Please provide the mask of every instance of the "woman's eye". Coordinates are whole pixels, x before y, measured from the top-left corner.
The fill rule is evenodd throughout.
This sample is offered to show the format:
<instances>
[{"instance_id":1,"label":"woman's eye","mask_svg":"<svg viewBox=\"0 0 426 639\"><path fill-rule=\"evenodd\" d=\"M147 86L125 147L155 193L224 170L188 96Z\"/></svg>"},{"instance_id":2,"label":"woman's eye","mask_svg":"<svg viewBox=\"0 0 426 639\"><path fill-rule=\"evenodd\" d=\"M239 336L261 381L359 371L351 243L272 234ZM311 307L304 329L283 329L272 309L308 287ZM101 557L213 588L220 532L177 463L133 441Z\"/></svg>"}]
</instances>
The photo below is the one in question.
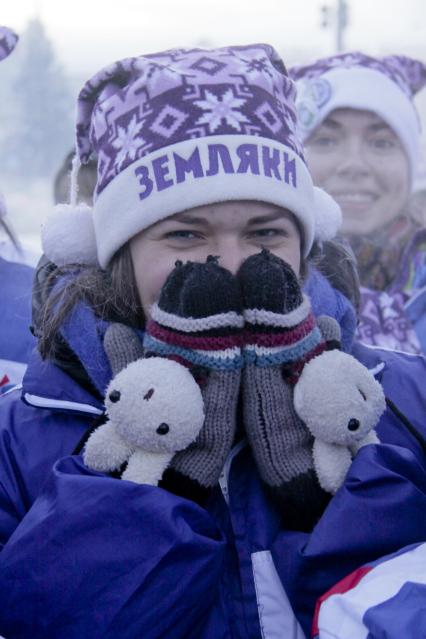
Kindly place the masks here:
<instances>
[{"instance_id":1,"label":"woman's eye","mask_svg":"<svg viewBox=\"0 0 426 639\"><path fill-rule=\"evenodd\" d=\"M325 136L319 136L310 141L307 146L311 146L319 148L328 149L332 148L337 146L338 140L332 137L323 135Z\"/></svg>"},{"instance_id":2,"label":"woman's eye","mask_svg":"<svg viewBox=\"0 0 426 639\"><path fill-rule=\"evenodd\" d=\"M168 239L193 239L198 237L198 235L192 231L186 230L174 230L176 231L171 231L167 233L166 233L165 237Z\"/></svg>"},{"instance_id":3,"label":"woman's eye","mask_svg":"<svg viewBox=\"0 0 426 639\"><path fill-rule=\"evenodd\" d=\"M258 229L253 231L252 233L255 237L266 238L272 238L286 236L287 234L283 229L271 228L261 228L263 229Z\"/></svg>"},{"instance_id":4,"label":"woman's eye","mask_svg":"<svg viewBox=\"0 0 426 639\"><path fill-rule=\"evenodd\" d=\"M386 138L375 138L370 141L370 143L375 149L382 150L389 150L395 148L397 144L394 139Z\"/></svg>"}]
</instances>

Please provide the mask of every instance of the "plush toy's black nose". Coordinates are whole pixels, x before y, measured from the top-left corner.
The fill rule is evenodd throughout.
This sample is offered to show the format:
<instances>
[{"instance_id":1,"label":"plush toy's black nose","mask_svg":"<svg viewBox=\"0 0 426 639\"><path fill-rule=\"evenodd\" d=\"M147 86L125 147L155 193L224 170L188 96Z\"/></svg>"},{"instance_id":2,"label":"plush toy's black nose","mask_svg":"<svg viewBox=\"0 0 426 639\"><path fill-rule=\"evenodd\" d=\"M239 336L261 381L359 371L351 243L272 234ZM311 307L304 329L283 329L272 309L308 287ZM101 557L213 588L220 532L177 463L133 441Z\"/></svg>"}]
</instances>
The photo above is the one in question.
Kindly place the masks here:
<instances>
[{"instance_id":1,"label":"plush toy's black nose","mask_svg":"<svg viewBox=\"0 0 426 639\"><path fill-rule=\"evenodd\" d=\"M170 430L168 424L164 423L163 423L159 425L156 431L158 435L166 435L169 431Z\"/></svg>"},{"instance_id":2,"label":"plush toy's black nose","mask_svg":"<svg viewBox=\"0 0 426 639\"><path fill-rule=\"evenodd\" d=\"M359 419L351 418L348 423L348 429L351 431L355 431L359 429L360 425Z\"/></svg>"},{"instance_id":3,"label":"plush toy's black nose","mask_svg":"<svg viewBox=\"0 0 426 639\"><path fill-rule=\"evenodd\" d=\"M120 391L116 390L114 390L109 394L109 398L111 402L115 403L119 401L121 397L121 395Z\"/></svg>"}]
</instances>

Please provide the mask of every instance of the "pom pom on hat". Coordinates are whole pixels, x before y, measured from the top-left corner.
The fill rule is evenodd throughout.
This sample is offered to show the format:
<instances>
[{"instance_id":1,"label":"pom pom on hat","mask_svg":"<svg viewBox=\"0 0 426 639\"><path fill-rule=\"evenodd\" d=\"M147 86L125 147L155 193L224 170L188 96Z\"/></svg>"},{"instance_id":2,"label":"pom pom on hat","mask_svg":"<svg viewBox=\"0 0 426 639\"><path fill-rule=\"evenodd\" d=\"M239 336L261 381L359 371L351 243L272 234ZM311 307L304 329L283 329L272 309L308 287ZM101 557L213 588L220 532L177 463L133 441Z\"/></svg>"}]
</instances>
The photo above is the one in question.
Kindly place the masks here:
<instances>
[{"instance_id":1,"label":"pom pom on hat","mask_svg":"<svg viewBox=\"0 0 426 639\"><path fill-rule=\"evenodd\" d=\"M55 206L54 210L48 217L42 228L41 234L43 251L49 260L58 266L63 266L69 264L80 264L98 266L96 241L93 220L92 209L84 203L76 205L62 204Z\"/></svg>"},{"instance_id":2,"label":"pom pom on hat","mask_svg":"<svg viewBox=\"0 0 426 639\"><path fill-rule=\"evenodd\" d=\"M330 240L335 237L342 223L342 215L340 207L332 197L322 189L318 187L314 187L315 215L315 239L320 242Z\"/></svg>"}]
</instances>

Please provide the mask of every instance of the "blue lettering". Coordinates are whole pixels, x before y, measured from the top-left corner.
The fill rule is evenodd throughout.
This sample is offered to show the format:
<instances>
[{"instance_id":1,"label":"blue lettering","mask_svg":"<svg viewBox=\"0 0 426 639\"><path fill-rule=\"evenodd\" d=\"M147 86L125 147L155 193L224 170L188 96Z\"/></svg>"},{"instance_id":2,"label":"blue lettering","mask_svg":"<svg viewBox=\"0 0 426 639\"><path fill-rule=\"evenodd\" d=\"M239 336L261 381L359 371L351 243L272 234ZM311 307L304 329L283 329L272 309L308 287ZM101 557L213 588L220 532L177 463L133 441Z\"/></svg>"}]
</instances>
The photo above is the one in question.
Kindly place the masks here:
<instances>
[{"instance_id":1,"label":"blue lettering","mask_svg":"<svg viewBox=\"0 0 426 639\"><path fill-rule=\"evenodd\" d=\"M249 169L254 175L259 175L259 167L258 152L258 148L256 144L241 144L236 150L237 155L240 159L240 163L236 173L247 173Z\"/></svg>"},{"instance_id":2,"label":"blue lettering","mask_svg":"<svg viewBox=\"0 0 426 639\"><path fill-rule=\"evenodd\" d=\"M153 160L152 163L155 178L158 191L161 191L173 185L173 180L171 179L167 180L166 177L169 173L168 160L168 155L163 155Z\"/></svg>"},{"instance_id":3,"label":"blue lettering","mask_svg":"<svg viewBox=\"0 0 426 639\"><path fill-rule=\"evenodd\" d=\"M139 177L139 184L144 187L144 191L139 193L139 198L142 200L148 197L151 193L153 189L153 181L149 176L149 172L148 167L142 165L135 169L135 175Z\"/></svg>"},{"instance_id":4,"label":"blue lettering","mask_svg":"<svg viewBox=\"0 0 426 639\"><path fill-rule=\"evenodd\" d=\"M199 149L197 147L193 152L188 159L183 158L177 154L173 153L175 165L176 173L176 182L179 183L185 181L187 173L192 173L195 178L203 177L204 175L200 157Z\"/></svg>"},{"instance_id":5,"label":"blue lettering","mask_svg":"<svg viewBox=\"0 0 426 639\"><path fill-rule=\"evenodd\" d=\"M278 149L271 149L266 146L262 146L262 151L263 167L265 176L270 177L274 176L278 180L282 180L279 172L280 154Z\"/></svg>"},{"instance_id":6,"label":"blue lettering","mask_svg":"<svg viewBox=\"0 0 426 639\"><path fill-rule=\"evenodd\" d=\"M233 167L232 162L228 148L222 144L214 144L208 145L209 159L209 167L206 172L206 176L211 176L219 174L219 157L222 164L223 169L226 174L230 174L235 172Z\"/></svg>"},{"instance_id":7,"label":"blue lettering","mask_svg":"<svg viewBox=\"0 0 426 639\"><path fill-rule=\"evenodd\" d=\"M284 160L284 179L287 184L290 184L290 176L291 178L292 184L295 188L297 186L296 175L296 166L295 159L289 160L288 154L284 152L283 154Z\"/></svg>"}]
</instances>

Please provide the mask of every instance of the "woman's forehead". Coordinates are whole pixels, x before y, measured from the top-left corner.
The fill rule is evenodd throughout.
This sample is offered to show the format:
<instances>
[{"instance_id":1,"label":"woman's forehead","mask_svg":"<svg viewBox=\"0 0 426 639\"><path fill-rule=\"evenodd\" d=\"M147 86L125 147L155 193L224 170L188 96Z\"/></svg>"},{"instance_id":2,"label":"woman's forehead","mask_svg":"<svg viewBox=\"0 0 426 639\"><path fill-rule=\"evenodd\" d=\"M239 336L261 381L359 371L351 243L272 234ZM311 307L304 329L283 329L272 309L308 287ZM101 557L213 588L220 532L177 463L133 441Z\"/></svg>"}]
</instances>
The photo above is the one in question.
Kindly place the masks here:
<instances>
[{"instance_id":1,"label":"woman's forehead","mask_svg":"<svg viewBox=\"0 0 426 639\"><path fill-rule=\"evenodd\" d=\"M260 201L246 200L236 200L234 201L220 202L188 209L173 216L169 219L175 221L193 223L199 220L203 220L207 222L224 217L230 216L237 217L243 221L250 222L262 221L263 218L278 219L287 219L294 220L294 216L289 210L271 203Z\"/></svg>"},{"instance_id":2,"label":"woman's forehead","mask_svg":"<svg viewBox=\"0 0 426 639\"><path fill-rule=\"evenodd\" d=\"M332 111L324 120L320 126L324 126L337 129L347 127L351 127L370 128L375 130L386 129L393 132L392 129L386 121L373 111L350 108L340 108Z\"/></svg>"}]
</instances>

